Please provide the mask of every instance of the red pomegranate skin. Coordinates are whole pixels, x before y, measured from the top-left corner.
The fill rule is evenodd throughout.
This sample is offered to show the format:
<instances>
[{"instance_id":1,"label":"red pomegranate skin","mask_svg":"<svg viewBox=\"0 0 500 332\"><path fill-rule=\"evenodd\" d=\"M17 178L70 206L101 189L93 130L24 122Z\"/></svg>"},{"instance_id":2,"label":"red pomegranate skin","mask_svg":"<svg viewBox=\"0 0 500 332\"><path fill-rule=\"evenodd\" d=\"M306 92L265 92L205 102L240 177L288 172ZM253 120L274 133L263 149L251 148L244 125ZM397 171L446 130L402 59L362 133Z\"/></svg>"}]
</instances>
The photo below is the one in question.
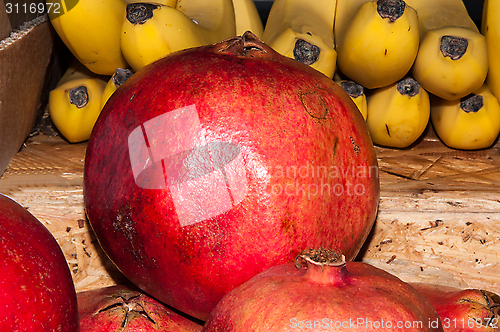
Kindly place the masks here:
<instances>
[{"instance_id":1,"label":"red pomegranate skin","mask_svg":"<svg viewBox=\"0 0 500 332\"><path fill-rule=\"evenodd\" d=\"M165 331L188 332L197 332L201 331L202 325L177 312L174 311L132 286L124 285L115 285L86 291L78 292L77 294L80 324L80 332L148 332Z\"/></svg>"},{"instance_id":2,"label":"red pomegranate skin","mask_svg":"<svg viewBox=\"0 0 500 332\"><path fill-rule=\"evenodd\" d=\"M471 288L465 289L461 289L456 287L418 283L411 283L411 285L425 297L433 305L441 319L445 332L449 331L464 332L496 332L500 331L500 296L485 290Z\"/></svg>"},{"instance_id":3,"label":"red pomegranate skin","mask_svg":"<svg viewBox=\"0 0 500 332\"><path fill-rule=\"evenodd\" d=\"M54 237L43 224L26 209L7 196L0 195L0 327L0 331L10 331L36 332L45 331L72 332L79 331L76 294L70 271L63 253Z\"/></svg>"},{"instance_id":4,"label":"red pomegranate skin","mask_svg":"<svg viewBox=\"0 0 500 332\"><path fill-rule=\"evenodd\" d=\"M429 302L409 285L392 274L362 262L348 262L338 266L319 265L307 263L298 269L292 262L272 267L249 280L225 295L213 311L203 327L202 332L242 332L333 331L443 331L438 315Z\"/></svg>"},{"instance_id":5,"label":"red pomegranate skin","mask_svg":"<svg viewBox=\"0 0 500 332\"><path fill-rule=\"evenodd\" d=\"M141 289L163 302L203 321L225 293L269 267L290 261L305 248L322 245L342 250L348 259L354 258L368 235L376 216L379 198L379 182L375 152L364 120L348 95L330 79L307 65L280 55L248 33L216 44L174 53L144 68L126 81L110 98L96 123L87 147L84 171L84 201L88 218L103 249L125 276Z\"/></svg>"}]
</instances>

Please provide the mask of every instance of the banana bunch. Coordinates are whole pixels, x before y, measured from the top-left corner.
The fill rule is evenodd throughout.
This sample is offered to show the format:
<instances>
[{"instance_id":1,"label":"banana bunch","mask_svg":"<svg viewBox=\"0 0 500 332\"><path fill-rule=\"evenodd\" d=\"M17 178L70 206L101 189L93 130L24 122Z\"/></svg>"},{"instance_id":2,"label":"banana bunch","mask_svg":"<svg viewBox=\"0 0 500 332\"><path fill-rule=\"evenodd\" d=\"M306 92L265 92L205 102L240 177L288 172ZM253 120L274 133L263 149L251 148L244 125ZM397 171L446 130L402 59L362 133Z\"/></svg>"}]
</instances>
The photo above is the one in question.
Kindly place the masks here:
<instances>
[{"instance_id":1,"label":"banana bunch","mask_svg":"<svg viewBox=\"0 0 500 332\"><path fill-rule=\"evenodd\" d=\"M343 74L367 88L372 89L387 86L404 77L411 68L416 58L419 47L419 25L416 11L402 0L381 0L364 2L355 9L353 8L357 1L343 0L338 0L344 11L353 13L351 19L340 29L341 25L336 26L337 51L338 55L337 64Z\"/></svg>"},{"instance_id":2,"label":"banana bunch","mask_svg":"<svg viewBox=\"0 0 500 332\"><path fill-rule=\"evenodd\" d=\"M467 133L467 122L455 121L460 124L455 134L451 118L470 118L470 131L477 133L472 114L493 114L499 103L488 94L489 88L494 96L500 96L500 1L486 0L484 4L481 32L470 16L462 0L337 0L334 30L337 55L337 68L334 77L347 81L351 80L360 84L366 89L367 111L366 121L374 143L380 145L399 148L408 147L418 139L431 121L445 144L452 148L471 149L482 149L497 138L496 120L490 115L481 123L484 127L481 138L477 137L475 142L464 143L465 137L460 138L460 132ZM478 112L436 111L459 107L465 99L474 95L483 95L484 105ZM398 91L397 86L406 82L406 94ZM395 29L398 21L407 28ZM407 93L411 90L418 91L413 97ZM411 79L415 88L410 89L408 83Z\"/></svg>"},{"instance_id":3,"label":"banana bunch","mask_svg":"<svg viewBox=\"0 0 500 332\"><path fill-rule=\"evenodd\" d=\"M421 42L418 54L412 69L412 75L425 89L435 95L448 100L456 100L468 95L482 86L486 78L488 70L488 58L486 40L470 17L462 0L407 0L408 4L416 9L420 24Z\"/></svg>"},{"instance_id":4,"label":"banana bunch","mask_svg":"<svg viewBox=\"0 0 500 332\"><path fill-rule=\"evenodd\" d=\"M133 70L137 71L146 65L161 58L172 52L180 50L219 42L236 34L235 15L232 0L178 0L175 8L154 2L129 3L126 7L126 14L121 31L121 49L125 58Z\"/></svg>"},{"instance_id":5,"label":"banana bunch","mask_svg":"<svg viewBox=\"0 0 500 332\"><path fill-rule=\"evenodd\" d=\"M50 2L49 18L57 33L66 45L79 61L96 74L111 76L117 68L132 68L135 72L145 65L177 50L215 43L250 30L260 37L263 33L263 24L253 0L162 0L147 2L136 0L80 0L70 7L66 7L66 1L59 2L60 7L54 7Z\"/></svg>"},{"instance_id":6,"label":"banana bunch","mask_svg":"<svg viewBox=\"0 0 500 332\"><path fill-rule=\"evenodd\" d=\"M263 34L263 24L253 0L155 0L149 3L138 0L81 0L74 2L58 2L59 8L48 2L49 18L56 32L77 60L69 68L57 86L49 95L50 116L58 129L70 142L79 142L87 139L101 109L115 90L134 72L139 70L147 64L178 50L215 43L250 30L259 37Z\"/></svg>"},{"instance_id":7,"label":"banana bunch","mask_svg":"<svg viewBox=\"0 0 500 332\"><path fill-rule=\"evenodd\" d=\"M332 79L336 68L337 54L334 43L334 20L337 0L316 0L314 5L303 0L275 0L271 8L263 33L262 40L282 55L293 58L314 68Z\"/></svg>"},{"instance_id":8,"label":"banana bunch","mask_svg":"<svg viewBox=\"0 0 500 332\"><path fill-rule=\"evenodd\" d=\"M340 79L335 82L340 85L343 89L351 98L355 104L365 120L366 120L367 116L367 102L366 95L364 92L364 87L361 85L351 80Z\"/></svg>"},{"instance_id":9,"label":"banana bunch","mask_svg":"<svg viewBox=\"0 0 500 332\"><path fill-rule=\"evenodd\" d=\"M401 148L406 148L416 141L422 134L428 124L430 115L430 99L429 95L413 77L406 77L386 87L374 89L367 95L367 118L366 120L370 134L374 143L380 145Z\"/></svg>"},{"instance_id":10,"label":"banana bunch","mask_svg":"<svg viewBox=\"0 0 500 332\"><path fill-rule=\"evenodd\" d=\"M444 144L455 149L473 150L487 148L493 144L500 132L500 105L497 99L485 83L480 88L469 95L463 98L456 100L447 100L440 98L433 98L431 102L431 120L434 128L437 134Z\"/></svg>"},{"instance_id":11,"label":"banana bunch","mask_svg":"<svg viewBox=\"0 0 500 332\"><path fill-rule=\"evenodd\" d=\"M106 85L109 79L108 76L98 75L92 72L80 62L76 60L74 60L58 83L56 88L49 92L48 107L50 116L54 124L62 135L71 143L81 142L89 139L93 127L101 111L101 106L102 96Z\"/></svg>"},{"instance_id":12,"label":"banana bunch","mask_svg":"<svg viewBox=\"0 0 500 332\"><path fill-rule=\"evenodd\" d=\"M344 75L370 89L386 86L393 83L408 74L416 79L428 92L448 100L458 99L467 95L478 88L484 83L488 69L488 57L485 36L481 34L469 14L462 0L337 0L338 4L336 9L335 26L336 49L338 54L337 67Z\"/></svg>"}]
</instances>

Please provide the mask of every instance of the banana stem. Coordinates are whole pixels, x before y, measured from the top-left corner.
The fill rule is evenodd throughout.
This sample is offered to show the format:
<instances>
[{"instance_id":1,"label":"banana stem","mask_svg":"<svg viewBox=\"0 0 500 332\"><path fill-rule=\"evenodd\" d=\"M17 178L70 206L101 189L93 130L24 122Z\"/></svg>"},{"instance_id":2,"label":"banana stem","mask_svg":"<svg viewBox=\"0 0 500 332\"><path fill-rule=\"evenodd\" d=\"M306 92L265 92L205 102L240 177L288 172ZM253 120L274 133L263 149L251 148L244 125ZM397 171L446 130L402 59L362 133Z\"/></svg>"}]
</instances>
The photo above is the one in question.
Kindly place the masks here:
<instances>
[{"instance_id":1,"label":"banana stem","mask_svg":"<svg viewBox=\"0 0 500 332\"><path fill-rule=\"evenodd\" d=\"M464 112L469 113L475 113L479 111L483 106L484 104L482 95L472 94L468 96L461 99L460 103L460 107Z\"/></svg>"},{"instance_id":2,"label":"banana stem","mask_svg":"<svg viewBox=\"0 0 500 332\"><path fill-rule=\"evenodd\" d=\"M293 51L294 56L295 60L299 61L305 64L310 65L314 63L319 59L320 51L319 47L306 41L302 39L298 39L295 44Z\"/></svg>"},{"instance_id":3,"label":"banana stem","mask_svg":"<svg viewBox=\"0 0 500 332\"><path fill-rule=\"evenodd\" d=\"M406 95L410 97L416 96L419 93L421 85L414 79L412 77L408 77L399 81L397 85L397 91L402 95Z\"/></svg>"},{"instance_id":4,"label":"banana stem","mask_svg":"<svg viewBox=\"0 0 500 332\"><path fill-rule=\"evenodd\" d=\"M458 60L467 52L468 42L466 38L455 37L453 36L446 35L441 38L440 45L440 50L444 57L449 57L453 60Z\"/></svg>"},{"instance_id":5,"label":"banana stem","mask_svg":"<svg viewBox=\"0 0 500 332\"><path fill-rule=\"evenodd\" d=\"M153 18L153 10L157 9L161 6L151 3L132 3L127 5L126 10L126 18L132 25L139 24L143 24L149 19Z\"/></svg>"},{"instance_id":6,"label":"banana stem","mask_svg":"<svg viewBox=\"0 0 500 332\"><path fill-rule=\"evenodd\" d=\"M405 8L405 2L401 0L377 0L377 11L382 19L388 18L390 22L393 22L403 15Z\"/></svg>"},{"instance_id":7,"label":"banana stem","mask_svg":"<svg viewBox=\"0 0 500 332\"><path fill-rule=\"evenodd\" d=\"M113 79L113 83L117 88L122 85L125 81L133 75L133 73L131 70L127 69L117 68L112 78Z\"/></svg>"},{"instance_id":8,"label":"banana stem","mask_svg":"<svg viewBox=\"0 0 500 332\"><path fill-rule=\"evenodd\" d=\"M70 103L74 105L78 108L82 108L86 106L88 104L89 98L88 92L86 87L84 86L80 86L69 90L69 97Z\"/></svg>"},{"instance_id":9,"label":"banana stem","mask_svg":"<svg viewBox=\"0 0 500 332\"><path fill-rule=\"evenodd\" d=\"M361 85L353 81L347 80L341 82L341 87L347 92L350 97L355 98L359 97L360 96L364 93L364 87Z\"/></svg>"}]
</instances>

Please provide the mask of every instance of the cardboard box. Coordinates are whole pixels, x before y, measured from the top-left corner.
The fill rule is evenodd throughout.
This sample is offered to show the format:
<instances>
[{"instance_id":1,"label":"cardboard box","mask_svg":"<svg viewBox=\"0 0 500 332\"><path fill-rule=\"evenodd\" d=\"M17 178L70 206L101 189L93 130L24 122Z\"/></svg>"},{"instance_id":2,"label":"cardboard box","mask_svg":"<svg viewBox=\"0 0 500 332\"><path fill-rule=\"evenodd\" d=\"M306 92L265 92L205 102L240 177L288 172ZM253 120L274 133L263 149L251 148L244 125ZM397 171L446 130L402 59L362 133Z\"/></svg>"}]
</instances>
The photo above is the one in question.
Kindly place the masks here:
<instances>
[{"instance_id":1,"label":"cardboard box","mask_svg":"<svg viewBox=\"0 0 500 332\"><path fill-rule=\"evenodd\" d=\"M45 1L31 1L31 2L0 0L0 176L4 172L12 158L19 150L30 133L37 119L42 114L46 104L49 90L60 75L61 71L58 59L61 53L54 51L60 48L61 43L49 21L47 15L38 13L38 8L43 8Z\"/></svg>"}]
</instances>

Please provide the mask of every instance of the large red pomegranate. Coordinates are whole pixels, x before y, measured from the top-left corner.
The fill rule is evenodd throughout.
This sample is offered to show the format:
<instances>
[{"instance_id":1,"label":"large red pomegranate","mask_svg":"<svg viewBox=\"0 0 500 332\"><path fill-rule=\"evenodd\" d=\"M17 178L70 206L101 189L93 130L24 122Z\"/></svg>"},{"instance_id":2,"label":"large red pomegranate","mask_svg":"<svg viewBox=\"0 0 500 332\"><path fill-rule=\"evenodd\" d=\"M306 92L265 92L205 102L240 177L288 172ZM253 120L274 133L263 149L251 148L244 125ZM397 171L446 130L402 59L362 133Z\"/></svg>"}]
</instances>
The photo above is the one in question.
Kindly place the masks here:
<instances>
[{"instance_id":1,"label":"large red pomegranate","mask_svg":"<svg viewBox=\"0 0 500 332\"><path fill-rule=\"evenodd\" d=\"M425 298L408 284L389 273L362 262L345 262L344 257L334 251L321 248L306 250L298 256L296 264L288 263L272 267L249 280L225 295L212 312L201 331L206 332L263 332L320 331L443 331L440 320L434 308Z\"/></svg>"},{"instance_id":2,"label":"large red pomegranate","mask_svg":"<svg viewBox=\"0 0 500 332\"><path fill-rule=\"evenodd\" d=\"M248 33L213 45L185 50L170 55L146 67L127 80L110 98L97 121L88 145L84 174L84 199L88 218L104 250L121 271L135 284L148 293L166 303L203 321L224 294L266 268L289 261L306 248L322 245L340 250L351 260L359 250L374 223L379 197L379 183L376 158L365 122L349 96L329 78L308 66L279 54Z\"/></svg>"},{"instance_id":3,"label":"large red pomegranate","mask_svg":"<svg viewBox=\"0 0 500 332\"><path fill-rule=\"evenodd\" d=\"M112 286L94 289L77 293L80 324L80 332L154 332L165 331L188 332L200 332L202 327L200 323L196 322L174 311L140 291L126 285L116 285Z\"/></svg>"},{"instance_id":4,"label":"large red pomegranate","mask_svg":"<svg viewBox=\"0 0 500 332\"><path fill-rule=\"evenodd\" d=\"M63 253L55 239L45 226L25 208L7 196L0 195L0 331L46 332L79 332L76 294L70 271Z\"/></svg>"},{"instance_id":5,"label":"large red pomegranate","mask_svg":"<svg viewBox=\"0 0 500 332\"><path fill-rule=\"evenodd\" d=\"M425 297L433 305L441 319L443 325L444 331L455 332L500 332L500 295L485 290L472 288L464 289L448 286L419 283L411 283L411 285Z\"/></svg>"}]
</instances>

